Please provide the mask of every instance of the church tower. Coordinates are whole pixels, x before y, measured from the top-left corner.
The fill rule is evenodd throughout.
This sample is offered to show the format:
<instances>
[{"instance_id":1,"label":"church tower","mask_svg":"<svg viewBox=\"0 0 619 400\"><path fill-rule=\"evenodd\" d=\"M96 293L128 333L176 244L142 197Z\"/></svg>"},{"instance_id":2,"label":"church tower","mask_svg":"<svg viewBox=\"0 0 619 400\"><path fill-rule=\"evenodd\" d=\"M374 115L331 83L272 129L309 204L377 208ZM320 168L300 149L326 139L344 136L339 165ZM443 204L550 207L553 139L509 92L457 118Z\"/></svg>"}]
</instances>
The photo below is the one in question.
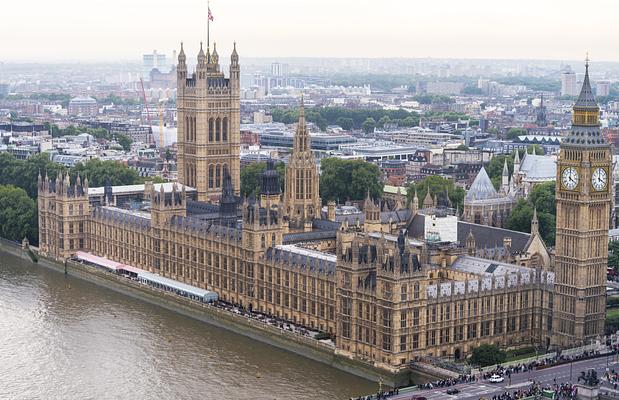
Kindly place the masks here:
<instances>
[{"instance_id":1,"label":"church tower","mask_svg":"<svg viewBox=\"0 0 619 400\"><path fill-rule=\"evenodd\" d=\"M580 94L573 108L572 130L563 140L557 165L557 184L556 195L557 211L555 273L555 291L553 333L553 343L561 347L588 344L590 340L604 333L605 309L605 287L608 250L608 235L611 206L611 148L602 136L599 125L599 108L594 98L590 84L588 70L589 65L587 60L585 77Z\"/></svg>"},{"instance_id":2,"label":"church tower","mask_svg":"<svg viewBox=\"0 0 619 400\"><path fill-rule=\"evenodd\" d=\"M293 150L289 160L286 172L284 202L284 209L288 220L289 230L294 231L310 231L312 227L312 220L320 218L321 202L319 195L319 180L316 161L311 150L310 138L305 119L303 101L301 101L298 126L293 141Z\"/></svg>"},{"instance_id":3,"label":"church tower","mask_svg":"<svg viewBox=\"0 0 619 400\"><path fill-rule=\"evenodd\" d=\"M177 135L178 157L178 181L184 185L196 188L198 201L217 201L221 197L226 169L230 175L235 194L239 195L240 185L240 69L238 56L235 45L231 57L229 78L225 78L219 64L219 57L214 43L212 55L207 47L206 55L201 44L195 72L188 77L185 52L182 45L178 56L177 77L177 102L178 122Z\"/></svg>"}]
</instances>

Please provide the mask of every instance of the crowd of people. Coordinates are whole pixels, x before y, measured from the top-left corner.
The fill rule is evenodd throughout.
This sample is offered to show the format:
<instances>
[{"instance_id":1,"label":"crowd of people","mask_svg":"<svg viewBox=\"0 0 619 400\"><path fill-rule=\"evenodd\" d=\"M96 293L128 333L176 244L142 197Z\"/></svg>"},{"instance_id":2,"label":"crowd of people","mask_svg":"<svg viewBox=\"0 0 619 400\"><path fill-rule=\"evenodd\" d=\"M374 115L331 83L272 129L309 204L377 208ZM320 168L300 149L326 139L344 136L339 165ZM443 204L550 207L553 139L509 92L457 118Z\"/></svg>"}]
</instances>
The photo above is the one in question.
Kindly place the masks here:
<instances>
[{"instance_id":1,"label":"crowd of people","mask_svg":"<svg viewBox=\"0 0 619 400\"><path fill-rule=\"evenodd\" d=\"M552 357L548 357L528 363L522 363L505 367L498 365L494 370L483 372L480 368L480 376L484 379L488 379L494 374L509 377L513 374L531 371L541 366L551 366L564 363L586 359L595 355L599 355L599 351L586 351L576 355L556 355Z\"/></svg>"},{"instance_id":2,"label":"crowd of people","mask_svg":"<svg viewBox=\"0 0 619 400\"><path fill-rule=\"evenodd\" d=\"M477 381L476 377L472 375L461 375L456 378L447 379L434 381L435 382L430 382L420 385L418 389L430 389L448 387L463 383L469 383Z\"/></svg>"},{"instance_id":3,"label":"crowd of people","mask_svg":"<svg viewBox=\"0 0 619 400\"><path fill-rule=\"evenodd\" d=\"M554 399L559 400L576 399L576 389L573 385L565 383L566 384L541 385L541 383L533 381L532 385L528 388L524 388L511 392L507 392L497 395L492 396L491 400L515 400L541 395L545 392L550 392L554 393Z\"/></svg>"}]
</instances>

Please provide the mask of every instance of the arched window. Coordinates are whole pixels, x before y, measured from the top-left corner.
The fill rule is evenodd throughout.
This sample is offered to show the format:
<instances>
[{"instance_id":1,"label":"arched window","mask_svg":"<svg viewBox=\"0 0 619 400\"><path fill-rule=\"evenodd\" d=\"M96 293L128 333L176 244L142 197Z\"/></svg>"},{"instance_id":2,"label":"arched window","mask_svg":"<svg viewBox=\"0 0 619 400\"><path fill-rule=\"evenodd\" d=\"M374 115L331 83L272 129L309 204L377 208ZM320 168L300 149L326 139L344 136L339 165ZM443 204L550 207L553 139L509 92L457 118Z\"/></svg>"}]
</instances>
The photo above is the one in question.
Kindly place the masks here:
<instances>
[{"instance_id":1,"label":"arched window","mask_svg":"<svg viewBox=\"0 0 619 400\"><path fill-rule=\"evenodd\" d=\"M261 248L265 249L266 245L265 235L263 235L265 234L261 235Z\"/></svg>"},{"instance_id":2,"label":"arched window","mask_svg":"<svg viewBox=\"0 0 619 400\"><path fill-rule=\"evenodd\" d=\"M211 163L211 165L209 165L209 188L213 188L214 186L214 167Z\"/></svg>"},{"instance_id":3,"label":"arched window","mask_svg":"<svg viewBox=\"0 0 619 400\"><path fill-rule=\"evenodd\" d=\"M211 118L209 120L209 141L211 142L213 141L214 127L214 120L215 119Z\"/></svg>"},{"instance_id":4,"label":"arched window","mask_svg":"<svg viewBox=\"0 0 619 400\"><path fill-rule=\"evenodd\" d=\"M221 139L221 119L219 118L216 119L215 128L215 138L216 142L219 142Z\"/></svg>"},{"instance_id":5,"label":"arched window","mask_svg":"<svg viewBox=\"0 0 619 400\"><path fill-rule=\"evenodd\" d=\"M221 187L221 167L222 166L218 165L216 167L216 178L215 183L216 187Z\"/></svg>"},{"instance_id":6,"label":"arched window","mask_svg":"<svg viewBox=\"0 0 619 400\"><path fill-rule=\"evenodd\" d=\"M187 115L185 118L185 139L188 140L189 140L190 134L190 127L189 118Z\"/></svg>"},{"instance_id":7,"label":"arched window","mask_svg":"<svg viewBox=\"0 0 619 400\"><path fill-rule=\"evenodd\" d=\"M228 118L226 117L223 118L222 127L222 141L224 141L224 142L228 140Z\"/></svg>"}]
</instances>

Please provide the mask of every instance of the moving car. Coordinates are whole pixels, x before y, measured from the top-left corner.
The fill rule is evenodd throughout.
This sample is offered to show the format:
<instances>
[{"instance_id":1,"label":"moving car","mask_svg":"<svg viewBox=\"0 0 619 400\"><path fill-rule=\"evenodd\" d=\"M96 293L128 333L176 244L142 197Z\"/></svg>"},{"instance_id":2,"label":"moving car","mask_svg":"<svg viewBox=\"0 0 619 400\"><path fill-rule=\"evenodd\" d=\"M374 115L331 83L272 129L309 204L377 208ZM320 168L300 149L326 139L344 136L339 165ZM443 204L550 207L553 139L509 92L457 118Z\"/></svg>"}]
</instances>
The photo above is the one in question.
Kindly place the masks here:
<instances>
[{"instance_id":1,"label":"moving car","mask_svg":"<svg viewBox=\"0 0 619 400\"><path fill-rule=\"evenodd\" d=\"M496 374L494 374L489 378L489 382L494 383L499 383L504 381L504 377Z\"/></svg>"},{"instance_id":2,"label":"moving car","mask_svg":"<svg viewBox=\"0 0 619 400\"><path fill-rule=\"evenodd\" d=\"M456 388L452 388L448 389L446 393L450 395L454 395L460 393L460 390Z\"/></svg>"}]
</instances>

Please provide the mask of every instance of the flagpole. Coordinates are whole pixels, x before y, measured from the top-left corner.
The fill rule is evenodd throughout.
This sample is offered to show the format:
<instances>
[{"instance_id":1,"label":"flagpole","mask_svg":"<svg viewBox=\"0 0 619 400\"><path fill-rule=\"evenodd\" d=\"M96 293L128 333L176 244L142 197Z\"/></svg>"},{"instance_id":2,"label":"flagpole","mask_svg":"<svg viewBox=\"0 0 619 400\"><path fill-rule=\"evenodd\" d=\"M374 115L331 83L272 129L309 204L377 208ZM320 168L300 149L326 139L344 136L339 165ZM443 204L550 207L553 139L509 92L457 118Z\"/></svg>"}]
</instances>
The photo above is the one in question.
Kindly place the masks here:
<instances>
[{"instance_id":1,"label":"flagpole","mask_svg":"<svg viewBox=\"0 0 619 400\"><path fill-rule=\"evenodd\" d=\"M210 50L209 52L210 46L210 0L207 0L207 51L210 55Z\"/></svg>"}]
</instances>

